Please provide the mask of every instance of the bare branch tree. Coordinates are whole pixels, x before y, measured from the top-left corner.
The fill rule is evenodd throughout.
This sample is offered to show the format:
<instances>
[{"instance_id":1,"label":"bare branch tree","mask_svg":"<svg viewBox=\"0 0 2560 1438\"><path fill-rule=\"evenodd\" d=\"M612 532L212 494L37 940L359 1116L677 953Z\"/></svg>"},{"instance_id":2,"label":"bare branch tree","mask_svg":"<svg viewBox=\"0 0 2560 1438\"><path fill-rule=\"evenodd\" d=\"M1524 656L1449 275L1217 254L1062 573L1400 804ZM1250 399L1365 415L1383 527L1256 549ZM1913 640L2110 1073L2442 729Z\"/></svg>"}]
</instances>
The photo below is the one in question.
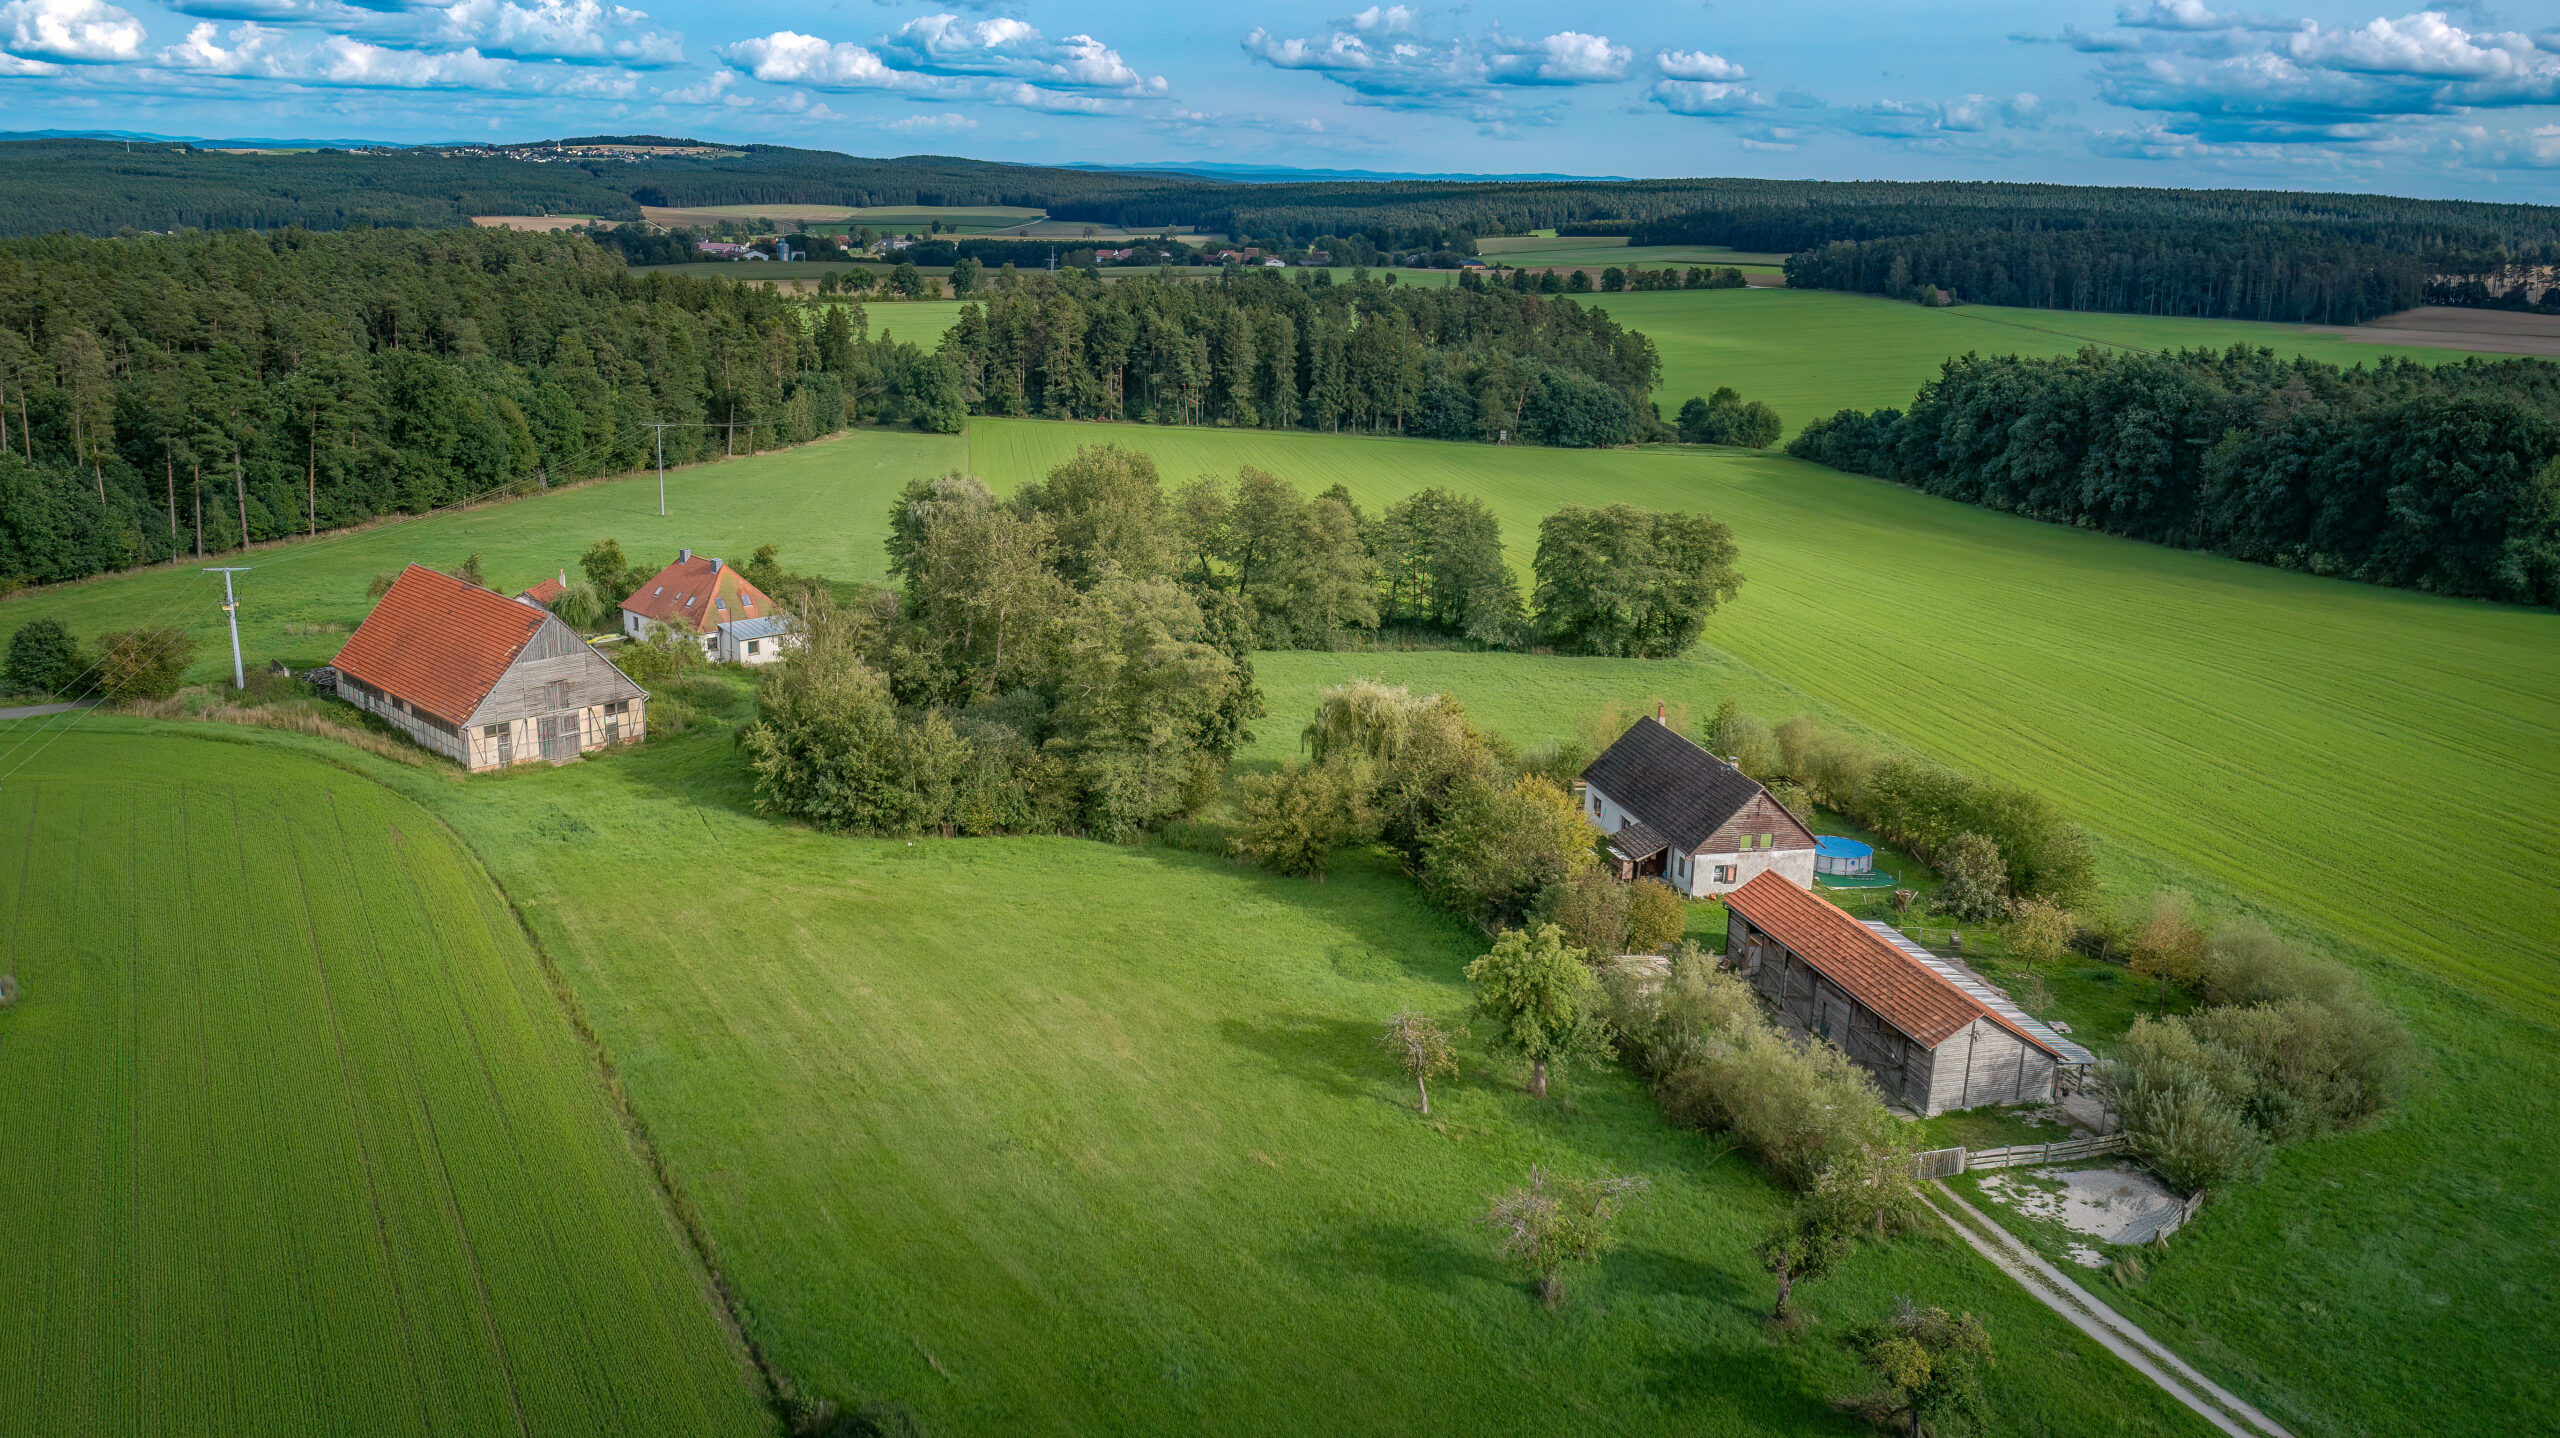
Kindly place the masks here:
<instances>
[{"instance_id":1,"label":"bare branch tree","mask_svg":"<svg viewBox=\"0 0 2560 1438\"><path fill-rule=\"evenodd\" d=\"M1466 1029L1446 1030L1430 1015L1404 1008L1389 1016L1379 1043L1417 1085L1420 1113L1426 1116L1431 1112L1427 1083L1432 1078L1455 1074L1459 1068L1453 1041L1466 1036Z\"/></svg>"}]
</instances>

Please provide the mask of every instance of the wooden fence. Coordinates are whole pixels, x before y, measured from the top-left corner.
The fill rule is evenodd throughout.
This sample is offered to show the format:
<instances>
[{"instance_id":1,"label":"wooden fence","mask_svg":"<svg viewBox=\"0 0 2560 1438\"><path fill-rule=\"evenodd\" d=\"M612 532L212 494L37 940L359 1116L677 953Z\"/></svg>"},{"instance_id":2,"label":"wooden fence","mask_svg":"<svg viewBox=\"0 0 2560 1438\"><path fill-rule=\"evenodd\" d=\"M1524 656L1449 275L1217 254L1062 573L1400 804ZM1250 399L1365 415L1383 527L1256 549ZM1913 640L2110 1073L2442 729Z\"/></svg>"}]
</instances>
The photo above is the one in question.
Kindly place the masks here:
<instances>
[{"instance_id":1,"label":"wooden fence","mask_svg":"<svg viewBox=\"0 0 2560 1438\"><path fill-rule=\"evenodd\" d=\"M2150 1241L2163 1242L2192 1218L2205 1202L2206 1190L2200 1189L2185 1200L2178 1215L2164 1221L2154 1232Z\"/></svg>"},{"instance_id":2,"label":"wooden fence","mask_svg":"<svg viewBox=\"0 0 2560 1438\"><path fill-rule=\"evenodd\" d=\"M1960 1147L1924 1151L1915 1156L1915 1176L1922 1180L1946 1177L1967 1171L2061 1162L2119 1152L2126 1147L2126 1137L2122 1134L2067 1140L2038 1145L2023 1145L1971 1150Z\"/></svg>"}]
</instances>

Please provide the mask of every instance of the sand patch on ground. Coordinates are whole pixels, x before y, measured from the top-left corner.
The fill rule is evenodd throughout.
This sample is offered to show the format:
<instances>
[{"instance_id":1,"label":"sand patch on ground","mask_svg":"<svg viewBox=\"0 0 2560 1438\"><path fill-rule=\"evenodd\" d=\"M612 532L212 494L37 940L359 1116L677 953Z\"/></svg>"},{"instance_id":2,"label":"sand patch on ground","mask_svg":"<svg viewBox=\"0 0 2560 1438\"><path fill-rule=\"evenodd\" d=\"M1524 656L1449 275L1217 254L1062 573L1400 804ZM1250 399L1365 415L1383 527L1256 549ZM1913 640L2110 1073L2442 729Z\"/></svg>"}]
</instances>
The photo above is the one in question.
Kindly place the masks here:
<instances>
[{"instance_id":1,"label":"sand patch on ground","mask_svg":"<svg viewBox=\"0 0 2560 1438\"><path fill-rule=\"evenodd\" d=\"M2182 1201L2155 1177L2132 1164L2119 1164L2101 1168L2012 1170L1986 1174L1980 1181L1981 1195L2026 1217L2057 1222L2068 1230L2115 1245L2145 1244L2182 1211ZM2076 1261L2096 1266L2076 1249L2071 1252Z\"/></svg>"}]
</instances>

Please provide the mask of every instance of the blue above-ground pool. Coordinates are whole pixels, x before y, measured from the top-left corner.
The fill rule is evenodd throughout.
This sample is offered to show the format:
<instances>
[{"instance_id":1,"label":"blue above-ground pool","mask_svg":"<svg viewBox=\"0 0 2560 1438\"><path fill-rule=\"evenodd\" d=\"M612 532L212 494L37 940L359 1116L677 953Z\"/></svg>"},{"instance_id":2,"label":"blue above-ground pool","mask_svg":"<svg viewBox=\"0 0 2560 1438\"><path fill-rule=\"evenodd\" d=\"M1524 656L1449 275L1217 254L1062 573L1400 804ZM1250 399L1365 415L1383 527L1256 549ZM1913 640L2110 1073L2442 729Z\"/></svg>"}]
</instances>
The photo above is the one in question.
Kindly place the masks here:
<instances>
[{"instance_id":1,"label":"blue above-ground pool","mask_svg":"<svg viewBox=\"0 0 2560 1438\"><path fill-rule=\"evenodd\" d=\"M1831 836L1817 836L1815 869L1818 874L1846 876L1862 876L1873 872L1873 848L1868 844L1843 837Z\"/></svg>"}]
</instances>

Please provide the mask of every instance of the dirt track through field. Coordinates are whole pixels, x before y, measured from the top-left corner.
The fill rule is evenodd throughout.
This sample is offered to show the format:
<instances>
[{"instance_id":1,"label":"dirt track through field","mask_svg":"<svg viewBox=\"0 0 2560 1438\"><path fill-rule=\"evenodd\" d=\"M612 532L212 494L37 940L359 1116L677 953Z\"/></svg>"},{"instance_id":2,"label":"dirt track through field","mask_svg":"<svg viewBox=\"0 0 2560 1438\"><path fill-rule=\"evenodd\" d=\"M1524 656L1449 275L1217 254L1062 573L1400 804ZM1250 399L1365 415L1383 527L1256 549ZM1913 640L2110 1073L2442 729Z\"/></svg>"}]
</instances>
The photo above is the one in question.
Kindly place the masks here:
<instances>
[{"instance_id":1,"label":"dirt track through field","mask_svg":"<svg viewBox=\"0 0 2560 1438\"><path fill-rule=\"evenodd\" d=\"M1935 1196L1923 1191L1923 1201L1969 1245L2032 1295L2231 1438L2293 1438L2292 1434L2253 1406L2202 1375L2159 1342L2042 1259L2039 1255L1939 1183ZM1967 1220L1961 1222L1938 1203L1942 1198Z\"/></svg>"}]
</instances>

